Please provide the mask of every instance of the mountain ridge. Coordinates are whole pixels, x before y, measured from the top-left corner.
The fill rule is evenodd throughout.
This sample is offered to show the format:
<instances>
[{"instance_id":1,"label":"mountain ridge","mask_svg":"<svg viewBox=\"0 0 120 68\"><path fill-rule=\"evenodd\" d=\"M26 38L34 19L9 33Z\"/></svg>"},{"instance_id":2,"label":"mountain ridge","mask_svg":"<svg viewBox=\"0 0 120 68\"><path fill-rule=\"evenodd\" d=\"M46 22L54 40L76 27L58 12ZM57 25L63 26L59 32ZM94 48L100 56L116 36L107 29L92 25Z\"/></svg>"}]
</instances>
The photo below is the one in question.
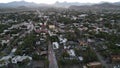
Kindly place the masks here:
<instances>
[{"instance_id":1,"label":"mountain ridge","mask_svg":"<svg viewBox=\"0 0 120 68\"><path fill-rule=\"evenodd\" d=\"M109 7L110 6L111 7L115 6L114 7L120 6L120 2L111 3L107 2L99 3L86 3L72 2L58 2L58 1L53 4L48 4L40 3L38 4L33 2L19 1L12 1L14 2L4 3L0 3L0 9L1 7L4 8L9 7L7 8L12 7L18 7L22 6L29 7L39 7L43 6L54 7L52 6L59 7L68 7L66 8L73 6L78 6L82 7L87 6L102 6L103 5L104 6L105 5Z\"/></svg>"}]
</instances>

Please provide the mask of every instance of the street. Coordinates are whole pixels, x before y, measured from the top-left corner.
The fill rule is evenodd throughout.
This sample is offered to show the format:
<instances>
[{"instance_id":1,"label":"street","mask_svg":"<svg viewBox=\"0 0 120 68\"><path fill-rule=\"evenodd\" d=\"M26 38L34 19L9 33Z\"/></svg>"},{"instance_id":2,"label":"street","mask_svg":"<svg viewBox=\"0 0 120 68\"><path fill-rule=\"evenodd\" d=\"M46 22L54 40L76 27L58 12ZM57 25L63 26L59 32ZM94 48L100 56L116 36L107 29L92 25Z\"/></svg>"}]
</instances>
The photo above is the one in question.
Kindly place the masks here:
<instances>
[{"instance_id":1,"label":"street","mask_svg":"<svg viewBox=\"0 0 120 68\"><path fill-rule=\"evenodd\" d=\"M58 68L57 59L56 61L55 52L53 50L52 46L49 40L48 52L49 65L49 68Z\"/></svg>"}]
</instances>

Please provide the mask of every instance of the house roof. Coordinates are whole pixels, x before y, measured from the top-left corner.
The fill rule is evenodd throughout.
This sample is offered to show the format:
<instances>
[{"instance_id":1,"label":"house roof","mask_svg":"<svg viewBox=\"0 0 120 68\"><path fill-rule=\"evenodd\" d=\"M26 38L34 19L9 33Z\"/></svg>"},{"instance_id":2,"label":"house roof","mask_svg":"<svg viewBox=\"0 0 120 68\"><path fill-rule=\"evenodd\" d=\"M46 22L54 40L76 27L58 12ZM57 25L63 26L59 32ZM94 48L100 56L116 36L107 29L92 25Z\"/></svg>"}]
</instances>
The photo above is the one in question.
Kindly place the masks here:
<instances>
[{"instance_id":1,"label":"house roof","mask_svg":"<svg viewBox=\"0 0 120 68\"><path fill-rule=\"evenodd\" d=\"M80 45L84 46L88 44L82 41L80 41Z\"/></svg>"},{"instance_id":2,"label":"house roof","mask_svg":"<svg viewBox=\"0 0 120 68\"><path fill-rule=\"evenodd\" d=\"M83 57L79 56L81 57L78 57L80 61L83 61Z\"/></svg>"},{"instance_id":3,"label":"house roof","mask_svg":"<svg viewBox=\"0 0 120 68\"><path fill-rule=\"evenodd\" d=\"M120 55L112 55L111 57L113 61L120 61Z\"/></svg>"},{"instance_id":4,"label":"house roof","mask_svg":"<svg viewBox=\"0 0 120 68\"><path fill-rule=\"evenodd\" d=\"M39 54L42 55L47 54L47 51L43 51Z\"/></svg>"},{"instance_id":5,"label":"house roof","mask_svg":"<svg viewBox=\"0 0 120 68\"><path fill-rule=\"evenodd\" d=\"M91 66L101 65L101 63L99 62L91 62L86 65Z\"/></svg>"},{"instance_id":6,"label":"house roof","mask_svg":"<svg viewBox=\"0 0 120 68\"><path fill-rule=\"evenodd\" d=\"M7 60L13 57L11 56L5 56L1 58L0 61L5 60Z\"/></svg>"},{"instance_id":7,"label":"house roof","mask_svg":"<svg viewBox=\"0 0 120 68\"><path fill-rule=\"evenodd\" d=\"M30 58L28 59L32 60L32 57L26 56L16 56L11 60L22 61L27 58Z\"/></svg>"},{"instance_id":8,"label":"house roof","mask_svg":"<svg viewBox=\"0 0 120 68\"><path fill-rule=\"evenodd\" d=\"M18 49L17 48L13 48L11 52L15 53L14 52Z\"/></svg>"},{"instance_id":9,"label":"house roof","mask_svg":"<svg viewBox=\"0 0 120 68\"><path fill-rule=\"evenodd\" d=\"M68 51L69 55L71 56L75 56L75 53L73 49L69 50Z\"/></svg>"},{"instance_id":10,"label":"house roof","mask_svg":"<svg viewBox=\"0 0 120 68\"><path fill-rule=\"evenodd\" d=\"M58 42L53 42L52 44L57 48L59 48L59 46Z\"/></svg>"}]
</instances>

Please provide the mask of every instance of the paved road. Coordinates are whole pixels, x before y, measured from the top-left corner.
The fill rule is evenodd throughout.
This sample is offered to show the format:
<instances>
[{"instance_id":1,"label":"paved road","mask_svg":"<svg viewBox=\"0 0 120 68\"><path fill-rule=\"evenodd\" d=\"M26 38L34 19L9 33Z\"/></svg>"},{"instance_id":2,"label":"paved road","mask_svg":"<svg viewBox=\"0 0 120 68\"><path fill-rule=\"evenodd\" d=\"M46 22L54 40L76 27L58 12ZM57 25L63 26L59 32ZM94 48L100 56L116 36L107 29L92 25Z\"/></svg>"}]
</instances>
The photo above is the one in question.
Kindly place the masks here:
<instances>
[{"instance_id":1,"label":"paved road","mask_svg":"<svg viewBox=\"0 0 120 68\"><path fill-rule=\"evenodd\" d=\"M113 68L111 66L106 63L106 61L104 61L104 60L100 54L94 49L93 48L91 45L90 47L96 54L98 58L102 64L105 68Z\"/></svg>"},{"instance_id":2,"label":"paved road","mask_svg":"<svg viewBox=\"0 0 120 68\"><path fill-rule=\"evenodd\" d=\"M49 44L48 47L48 54L49 64L49 68L58 68L57 59L56 61L55 51L54 53L53 48L50 41L47 43ZM37 11L40 16L42 14L38 11L40 10L35 10ZM47 22L47 21L46 20L46 22ZM50 33L49 34L50 36Z\"/></svg>"},{"instance_id":3,"label":"paved road","mask_svg":"<svg viewBox=\"0 0 120 68\"><path fill-rule=\"evenodd\" d=\"M49 64L49 68L58 68L57 60L56 59L55 54L52 47L51 43L49 42L48 50L48 54Z\"/></svg>"}]
</instances>

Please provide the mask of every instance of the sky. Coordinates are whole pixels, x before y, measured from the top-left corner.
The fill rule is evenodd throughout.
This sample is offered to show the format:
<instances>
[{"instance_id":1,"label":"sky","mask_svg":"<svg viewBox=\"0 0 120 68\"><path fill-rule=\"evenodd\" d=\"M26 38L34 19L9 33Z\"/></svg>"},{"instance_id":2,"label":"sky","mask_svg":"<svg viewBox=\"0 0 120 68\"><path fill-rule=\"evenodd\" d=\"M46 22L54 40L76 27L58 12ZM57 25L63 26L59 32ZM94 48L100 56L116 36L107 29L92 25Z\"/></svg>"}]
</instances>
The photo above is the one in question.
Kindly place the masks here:
<instances>
[{"instance_id":1,"label":"sky","mask_svg":"<svg viewBox=\"0 0 120 68\"><path fill-rule=\"evenodd\" d=\"M93 3L106 2L120 2L120 0L23 0L29 2L41 3L52 4L56 2L57 1L62 2L66 1L67 2L74 2L87 3ZM14 1L24 1L22 0L0 0L0 3L6 3Z\"/></svg>"}]
</instances>

